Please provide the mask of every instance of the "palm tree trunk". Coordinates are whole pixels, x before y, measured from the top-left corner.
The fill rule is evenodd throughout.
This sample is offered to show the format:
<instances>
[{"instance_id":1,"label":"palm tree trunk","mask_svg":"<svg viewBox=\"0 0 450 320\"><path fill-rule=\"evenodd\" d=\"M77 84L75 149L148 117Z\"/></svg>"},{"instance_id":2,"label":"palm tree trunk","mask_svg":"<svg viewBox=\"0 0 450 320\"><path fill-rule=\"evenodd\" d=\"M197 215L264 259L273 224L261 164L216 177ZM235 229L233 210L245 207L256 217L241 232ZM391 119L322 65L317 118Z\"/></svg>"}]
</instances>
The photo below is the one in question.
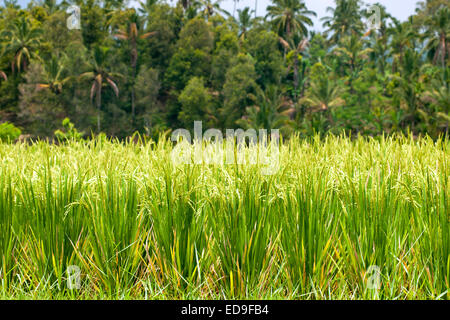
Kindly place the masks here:
<instances>
[{"instance_id":1,"label":"palm tree trunk","mask_svg":"<svg viewBox=\"0 0 450 320\"><path fill-rule=\"evenodd\" d=\"M134 84L136 76L136 66L134 66L133 69L132 87L131 90L131 98L132 116L132 121L133 127L135 124L135 91Z\"/></svg>"},{"instance_id":2,"label":"palm tree trunk","mask_svg":"<svg viewBox=\"0 0 450 320\"><path fill-rule=\"evenodd\" d=\"M97 128L99 134L101 131L100 121L101 103L101 87L97 93L96 99L97 109Z\"/></svg>"},{"instance_id":3,"label":"palm tree trunk","mask_svg":"<svg viewBox=\"0 0 450 320\"><path fill-rule=\"evenodd\" d=\"M98 106L97 119L97 130L99 134L101 129L100 126L100 106Z\"/></svg>"},{"instance_id":4,"label":"palm tree trunk","mask_svg":"<svg viewBox=\"0 0 450 320\"><path fill-rule=\"evenodd\" d=\"M294 96L295 100L297 97L297 93L299 81L298 61L298 56L297 52L294 52Z\"/></svg>"},{"instance_id":5,"label":"palm tree trunk","mask_svg":"<svg viewBox=\"0 0 450 320\"><path fill-rule=\"evenodd\" d=\"M450 43L448 42L447 41L446 46L447 56L449 56L450 58Z\"/></svg>"},{"instance_id":6,"label":"palm tree trunk","mask_svg":"<svg viewBox=\"0 0 450 320\"><path fill-rule=\"evenodd\" d=\"M330 126L330 130L333 126L334 128L334 123L333 116L331 110L327 107L329 106L326 106L326 110L328 118L328 119Z\"/></svg>"},{"instance_id":7,"label":"palm tree trunk","mask_svg":"<svg viewBox=\"0 0 450 320\"><path fill-rule=\"evenodd\" d=\"M132 124L134 127L135 123L135 92L134 87L136 75L137 62L138 58L137 42L135 38L132 38L131 43L132 47L131 56L131 66L133 71L132 78L131 98L132 116Z\"/></svg>"},{"instance_id":8,"label":"palm tree trunk","mask_svg":"<svg viewBox=\"0 0 450 320\"><path fill-rule=\"evenodd\" d=\"M445 68L445 64L446 50L446 34L441 34L440 49L441 55L441 59L442 67Z\"/></svg>"}]
</instances>

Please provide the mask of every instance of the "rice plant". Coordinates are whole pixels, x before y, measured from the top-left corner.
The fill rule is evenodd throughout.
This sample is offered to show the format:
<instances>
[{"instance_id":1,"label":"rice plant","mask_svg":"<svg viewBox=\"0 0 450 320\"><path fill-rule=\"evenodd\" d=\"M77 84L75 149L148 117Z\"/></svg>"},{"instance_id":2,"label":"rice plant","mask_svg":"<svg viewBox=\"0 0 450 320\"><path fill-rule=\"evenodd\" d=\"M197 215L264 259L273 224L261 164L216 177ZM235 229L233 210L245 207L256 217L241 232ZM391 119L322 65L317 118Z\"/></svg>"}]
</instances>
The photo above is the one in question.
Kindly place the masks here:
<instances>
[{"instance_id":1,"label":"rice plant","mask_svg":"<svg viewBox=\"0 0 450 320\"><path fill-rule=\"evenodd\" d=\"M294 137L280 145L279 170L270 175L262 174L263 163L177 163L172 161L173 144L163 138L156 142L122 142L101 137L86 141L69 141L56 145L45 142L0 144L0 277L2 298L83 299L111 298L116 299L218 299L228 298L285 299L449 299L450 269L450 165L450 144L448 140L398 136L374 138L330 136L305 139ZM69 286L68 266L77 266L80 271L79 287ZM248 155L254 152L251 145L239 150Z\"/></svg>"}]
</instances>

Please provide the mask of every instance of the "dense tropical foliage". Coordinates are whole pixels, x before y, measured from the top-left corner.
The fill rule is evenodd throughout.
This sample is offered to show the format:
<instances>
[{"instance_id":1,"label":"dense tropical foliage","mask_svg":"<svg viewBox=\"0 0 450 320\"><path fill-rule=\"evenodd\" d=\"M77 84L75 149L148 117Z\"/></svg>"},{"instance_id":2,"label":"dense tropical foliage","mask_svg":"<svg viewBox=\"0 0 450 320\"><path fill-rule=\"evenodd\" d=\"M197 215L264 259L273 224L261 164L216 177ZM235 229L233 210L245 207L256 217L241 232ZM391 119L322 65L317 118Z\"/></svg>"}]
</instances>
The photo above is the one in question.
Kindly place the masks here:
<instances>
[{"instance_id":1,"label":"dense tropical foliage","mask_svg":"<svg viewBox=\"0 0 450 320\"><path fill-rule=\"evenodd\" d=\"M162 132L183 126L191 129L193 120L204 120L204 127L233 128L238 126L257 127L268 125L283 129L285 135L297 132L304 136L325 132L375 135L397 132L429 135L434 138L448 131L450 116L450 12L448 0L428 0L419 4L415 14L402 23L393 17L381 6L381 28L370 30L365 23L371 14L364 2L357 0L336 0L335 7L328 9L329 16L320 18L324 32L313 32L313 18L316 14L308 9L303 1L273 0L265 17L256 17L252 9L234 10L234 15L222 10L218 1L182 1L172 6L161 0L141 1L138 9L128 7L126 1L71 0L58 3L53 0L33 1L23 10L14 1L5 1L0 10L0 119L21 129L23 134L33 137L52 137L67 116L85 134L103 132L123 139L136 131L155 137ZM81 30L68 30L66 22L69 15L66 11L71 3L81 7Z\"/></svg>"}]
</instances>

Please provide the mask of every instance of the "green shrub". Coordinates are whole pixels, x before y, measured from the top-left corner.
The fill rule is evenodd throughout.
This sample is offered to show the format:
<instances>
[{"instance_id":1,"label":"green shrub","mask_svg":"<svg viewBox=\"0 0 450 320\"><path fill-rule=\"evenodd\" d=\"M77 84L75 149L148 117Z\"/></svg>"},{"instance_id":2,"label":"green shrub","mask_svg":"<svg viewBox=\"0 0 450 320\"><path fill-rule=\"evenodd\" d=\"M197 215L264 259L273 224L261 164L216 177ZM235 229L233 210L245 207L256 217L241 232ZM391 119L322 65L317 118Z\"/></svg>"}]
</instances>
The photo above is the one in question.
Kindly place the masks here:
<instances>
[{"instance_id":1,"label":"green shrub","mask_svg":"<svg viewBox=\"0 0 450 320\"><path fill-rule=\"evenodd\" d=\"M18 138L21 134L21 130L13 125L14 124L7 122L5 122L0 124L0 141L3 142L12 142Z\"/></svg>"},{"instance_id":2,"label":"green shrub","mask_svg":"<svg viewBox=\"0 0 450 320\"><path fill-rule=\"evenodd\" d=\"M62 122L63 127L64 131L59 130L59 129L54 132L55 137L60 141L69 140L73 140L78 141L82 140L82 138L84 134L84 132L80 132L76 129L74 125L70 120L69 118L65 118Z\"/></svg>"}]
</instances>

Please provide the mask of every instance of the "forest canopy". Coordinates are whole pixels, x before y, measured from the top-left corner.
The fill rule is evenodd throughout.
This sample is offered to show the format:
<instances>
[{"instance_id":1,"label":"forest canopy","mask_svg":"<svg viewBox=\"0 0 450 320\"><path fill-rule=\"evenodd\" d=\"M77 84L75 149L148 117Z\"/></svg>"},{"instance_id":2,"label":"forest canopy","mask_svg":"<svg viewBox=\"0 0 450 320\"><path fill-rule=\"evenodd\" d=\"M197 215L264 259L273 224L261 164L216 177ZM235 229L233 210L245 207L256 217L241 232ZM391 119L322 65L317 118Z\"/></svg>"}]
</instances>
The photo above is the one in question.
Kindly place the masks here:
<instances>
[{"instance_id":1,"label":"forest canopy","mask_svg":"<svg viewBox=\"0 0 450 320\"><path fill-rule=\"evenodd\" d=\"M448 133L450 118L450 0L428 0L419 3L414 14L406 21L398 21L380 3L380 28L368 28L367 22L373 13L364 2L357 0L336 0L327 17L319 17L324 31L314 31L312 18L316 16L301 0L273 0L263 17L256 16L252 8L247 7L228 13L214 0L183 0L171 5L161 0L146 0L133 9L126 1L110 0L31 1L26 8L21 8L15 0L4 0L0 8L0 123L14 124L16 132L33 137L54 137L67 127L86 134L103 132L110 136L124 138L137 132L153 137L180 127L191 129L194 121L201 120L204 128L253 128L280 129L285 137L297 132L301 136L330 133L376 135L400 132L435 137ZM73 4L80 8L81 26L80 30L67 28L68 9Z\"/></svg>"}]
</instances>

